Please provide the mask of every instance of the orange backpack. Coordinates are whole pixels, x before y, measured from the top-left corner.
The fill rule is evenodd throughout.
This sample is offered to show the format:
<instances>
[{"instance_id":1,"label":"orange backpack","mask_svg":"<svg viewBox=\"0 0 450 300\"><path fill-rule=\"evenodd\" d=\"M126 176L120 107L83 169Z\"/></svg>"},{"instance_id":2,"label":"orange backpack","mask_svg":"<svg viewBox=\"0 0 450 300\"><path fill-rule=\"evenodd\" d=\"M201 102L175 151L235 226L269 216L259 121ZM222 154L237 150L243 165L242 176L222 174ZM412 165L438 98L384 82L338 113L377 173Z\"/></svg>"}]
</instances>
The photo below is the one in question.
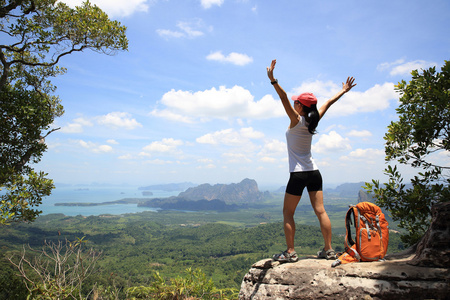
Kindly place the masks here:
<instances>
[{"instance_id":1,"label":"orange backpack","mask_svg":"<svg viewBox=\"0 0 450 300\"><path fill-rule=\"evenodd\" d=\"M331 265L334 267L338 265L358 261L377 261L384 258L388 249L389 231L388 223L386 220L384 215L378 206L369 202L361 202L354 206L351 206L346 215L346 228L347 230L345 238L345 252ZM356 233L356 239L353 241L351 230L352 221L354 221Z\"/></svg>"}]
</instances>

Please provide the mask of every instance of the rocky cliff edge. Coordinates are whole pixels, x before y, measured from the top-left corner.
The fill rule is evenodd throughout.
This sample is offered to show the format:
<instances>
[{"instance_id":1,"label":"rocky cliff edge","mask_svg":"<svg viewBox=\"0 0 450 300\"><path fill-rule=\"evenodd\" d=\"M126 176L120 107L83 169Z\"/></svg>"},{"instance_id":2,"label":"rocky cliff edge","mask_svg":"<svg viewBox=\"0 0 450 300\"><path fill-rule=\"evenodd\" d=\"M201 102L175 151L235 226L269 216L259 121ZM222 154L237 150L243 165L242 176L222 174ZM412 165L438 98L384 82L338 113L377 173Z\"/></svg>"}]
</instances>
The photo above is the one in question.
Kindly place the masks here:
<instances>
[{"instance_id":1,"label":"rocky cliff edge","mask_svg":"<svg viewBox=\"0 0 450 300\"><path fill-rule=\"evenodd\" d=\"M262 260L254 264L244 278L240 288L239 299L265 300L272 299L381 299L386 300L393 299L397 300L406 299L450 299L450 201L433 206L430 228L417 246L402 253L385 257L387 261L353 263L341 265L335 268L331 268L332 261L321 260L310 257L300 257L299 262L281 264L270 259Z\"/></svg>"},{"instance_id":2,"label":"rocky cliff edge","mask_svg":"<svg viewBox=\"0 0 450 300\"><path fill-rule=\"evenodd\" d=\"M240 290L239 299L265 300L270 299L383 299L450 299L450 276L448 268L441 268L419 267L407 264L415 254L382 262L351 263L332 268L331 261L315 259L310 257L302 257L298 262L281 264L270 259L262 260L254 264L244 278Z\"/></svg>"}]
</instances>

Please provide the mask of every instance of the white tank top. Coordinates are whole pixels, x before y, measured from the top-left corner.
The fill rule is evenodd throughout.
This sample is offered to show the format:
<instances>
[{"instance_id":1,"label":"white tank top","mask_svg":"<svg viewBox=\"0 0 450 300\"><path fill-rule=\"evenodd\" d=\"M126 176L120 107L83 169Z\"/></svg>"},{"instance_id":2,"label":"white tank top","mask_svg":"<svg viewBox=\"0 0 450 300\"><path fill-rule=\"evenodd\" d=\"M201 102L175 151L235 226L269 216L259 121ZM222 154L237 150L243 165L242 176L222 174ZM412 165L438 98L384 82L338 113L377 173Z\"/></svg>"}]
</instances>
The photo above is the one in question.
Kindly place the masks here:
<instances>
[{"instance_id":1,"label":"white tank top","mask_svg":"<svg viewBox=\"0 0 450 300\"><path fill-rule=\"evenodd\" d=\"M312 139L313 135L308 131L308 124L306 121L304 116L299 116L299 122L296 126L292 128L288 128L286 135L288 153L289 163L289 172L298 172L318 170L318 168L314 161L312 157L311 151L311 147Z\"/></svg>"}]
</instances>

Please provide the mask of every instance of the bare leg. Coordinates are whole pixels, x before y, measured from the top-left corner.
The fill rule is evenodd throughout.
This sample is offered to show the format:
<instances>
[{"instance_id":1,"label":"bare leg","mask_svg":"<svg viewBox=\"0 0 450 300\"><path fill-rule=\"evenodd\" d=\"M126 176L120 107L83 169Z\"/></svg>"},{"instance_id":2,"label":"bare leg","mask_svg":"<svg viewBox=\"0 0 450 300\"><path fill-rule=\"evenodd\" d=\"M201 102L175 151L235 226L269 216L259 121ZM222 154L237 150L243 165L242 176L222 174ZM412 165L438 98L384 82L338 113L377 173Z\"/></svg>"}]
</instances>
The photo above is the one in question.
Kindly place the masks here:
<instances>
[{"instance_id":1,"label":"bare leg","mask_svg":"<svg viewBox=\"0 0 450 300\"><path fill-rule=\"evenodd\" d=\"M316 215L320 223L320 226L324 241L325 246L324 249L326 251L332 249L331 244L332 232L331 223L329 218L325 210L323 202L323 191L316 191L314 192L309 192L310 201Z\"/></svg>"},{"instance_id":2,"label":"bare leg","mask_svg":"<svg viewBox=\"0 0 450 300\"><path fill-rule=\"evenodd\" d=\"M295 225L294 216L296 208L300 200L301 196L297 196L286 193L285 194L283 211L284 223L284 229L288 253L292 253L294 250L294 245L295 229L296 231Z\"/></svg>"}]
</instances>

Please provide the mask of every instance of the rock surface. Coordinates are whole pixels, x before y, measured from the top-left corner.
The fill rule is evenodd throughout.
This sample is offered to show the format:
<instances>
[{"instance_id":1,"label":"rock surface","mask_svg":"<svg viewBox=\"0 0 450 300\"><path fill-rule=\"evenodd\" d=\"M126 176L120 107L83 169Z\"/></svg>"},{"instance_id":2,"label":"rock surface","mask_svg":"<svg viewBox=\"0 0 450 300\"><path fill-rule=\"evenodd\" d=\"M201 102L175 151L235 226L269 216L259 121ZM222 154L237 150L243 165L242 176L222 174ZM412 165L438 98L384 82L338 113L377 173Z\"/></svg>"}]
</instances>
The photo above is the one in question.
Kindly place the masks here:
<instances>
[{"instance_id":1,"label":"rock surface","mask_svg":"<svg viewBox=\"0 0 450 300\"><path fill-rule=\"evenodd\" d=\"M407 264L415 254L411 254L404 258L398 258L381 262L351 263L332 268L331 261L315 259L310 257L303 257L298 262L281 264L270 259L262 260L254 264L243 280L240 291L239 299L265 300L270 299L379 299L449 299L450 291L450 276L448 268L440 268L420 267Z\"/></svg>"}]
</instances>

